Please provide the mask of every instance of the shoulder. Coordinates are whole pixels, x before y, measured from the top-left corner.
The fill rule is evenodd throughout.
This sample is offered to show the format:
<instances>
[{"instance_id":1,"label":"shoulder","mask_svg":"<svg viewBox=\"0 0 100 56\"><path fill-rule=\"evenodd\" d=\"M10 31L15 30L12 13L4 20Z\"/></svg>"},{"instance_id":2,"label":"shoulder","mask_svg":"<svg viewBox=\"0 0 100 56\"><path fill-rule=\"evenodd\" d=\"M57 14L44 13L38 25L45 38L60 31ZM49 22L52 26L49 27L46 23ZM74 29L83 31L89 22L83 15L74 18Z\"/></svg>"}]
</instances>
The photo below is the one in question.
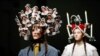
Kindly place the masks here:
<instances>
[{"instance_id":1,"label":"shoulder","mask_svg":"<svg viewBox=\"0 0 100 56\"><path fill-rule=\"evenodd\" d=\"M73 47L74 43L73 43L66 45L63 51L62 56L69 56L71 54Z\"/></svg>"},{"instance_id":2,"label":"shoulder","mask_svg":"<svg viewBox=\"0 0 100 56\"><path fill-rule=\"evenodd\" d=\"M18 54L18 56L26 56L29 49L29 47L27 47L22 49L21 49Z\"/></svg>"},{"instance_id":3,"label":"shoulder","mask_svg":"<svg viewBox=\"0 0 100 56\"><path fill-rule=\"evenodd\" d=\"M54 47L50 45L48 45L47 56L58 56L59 52L59 50Z\"/></svg>"},{"instance_id":4,"label":"shoulder","mask_svg":"<svg viewBox=\"0 0 100 56\"><path fill-rule=\"evenodd\" d=\"M97 50L96 47L88 43L86 43L87 49L93 50Z\"/></svg>"},{"instance_id":5,"label":"shoulder","mask_svg":"<svg viewBox=\"0 0 100 56\"><path fill-rule=\"evenodd\" d=\"M19 54L26 53L28 52L26 51L28 51L30 47L28 47L30 46L26 47L20 50L19 53Z\"/></svg>"},{"instance_id":6,"label":"shoulder","mask_svg":"<svg viewBox=\"0 0 100 56\"><path fill-rule=\"evenodd\" d=\"M74 44L75 43L72 43L67 45L66 44L65 49L67 49L72 48Z\"/></svg>"},{"instance_id":7,"label":"shoulder","mask_svg":"<svg viewBox=\"0 0 100 56\"><path fill-rule=\"evenodd\" d=\"M26 51L31 47L28 46L22 49L20 50Z\"/></svg>"},{"instance_id":8,"label":"shoulder","mask_svg":"<svg viewBox=\"0 0 100 56\"><path fill-rule=\"evenodd\" d=\"M54 47L50 45L48 45L48 51L59 52L59 50Z\"/></svg>"}]
</instances>

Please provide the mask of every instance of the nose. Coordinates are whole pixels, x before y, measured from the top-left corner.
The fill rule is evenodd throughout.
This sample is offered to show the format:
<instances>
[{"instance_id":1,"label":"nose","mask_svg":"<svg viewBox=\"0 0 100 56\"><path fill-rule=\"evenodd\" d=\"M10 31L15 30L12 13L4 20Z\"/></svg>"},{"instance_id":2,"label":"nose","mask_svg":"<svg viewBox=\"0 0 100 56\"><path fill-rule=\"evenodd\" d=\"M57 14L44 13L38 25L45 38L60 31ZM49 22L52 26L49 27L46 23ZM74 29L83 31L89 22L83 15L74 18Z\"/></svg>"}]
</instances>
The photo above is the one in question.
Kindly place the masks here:
<instances>
[{"instance_id":1,"label":"nose","mask_svg":"<svg viewBox=\"0 0 100 56\"><path fill-rule=\"evenodd\" d=\"M75 32L75 37L77 37L77 34Z\"/></svg>"},{"instance_id":2,"label":"nose","mask_svg":"<svg viewBox=\"0 0 100 56\"><path fill-rule=\"evenodd\" d=\"M35 31L34 34L37 34Z\"/></svg>"},{"instance_id":3,"label":"nose","mask_svg":"<svg viewBox=\"0 0 100 56\"><path fill-rule=\"evenodd\" d=\"M37 34L41 31L38 30L34 30L34 34Z\"/></svg>"},{"instance_id":4,"label":"nose","mask_svg":"<svg viewBox=\"0 0 100 56\"><path fill-rule=\"evenodd\" d=\"M35 30L34 29L33 34L37 34L37 31Z\"/></svg>"}]
</instances>

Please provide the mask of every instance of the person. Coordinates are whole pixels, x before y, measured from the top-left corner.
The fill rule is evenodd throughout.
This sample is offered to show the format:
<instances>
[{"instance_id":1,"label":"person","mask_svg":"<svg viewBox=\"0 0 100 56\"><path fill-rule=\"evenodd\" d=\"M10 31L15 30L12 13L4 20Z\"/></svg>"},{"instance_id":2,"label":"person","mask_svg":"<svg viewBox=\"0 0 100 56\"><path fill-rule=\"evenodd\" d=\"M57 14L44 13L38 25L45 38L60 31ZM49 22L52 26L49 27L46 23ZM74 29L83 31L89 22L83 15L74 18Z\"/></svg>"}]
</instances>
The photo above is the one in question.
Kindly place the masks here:
<instances>
[{"instance_id":1,"label":"person","mask_svg":"<svg viewBox=\"0 0 100 56\"><path fill-rule=\"evenodd\" d=\"M87 27L85 27L86 25L87 24L83 24L81 23L77 24L75 22L77 21L73 22L76 24L72 24L66 26L69 27L70 26L72 31L72 35L69 36L73 38L73 43L66 45L63 52L61 56L99 56L97 51L96 47L92 45L87 42L86 41L86 37L90 37L86 35L88 34L83 30ZM76 17L78 18L77 15ZM92 38L92 37L91 36L91 38Z\"/></svg>"},{"instance_id":2,"label":"person","mask_svg":"<svg viewBox=\"0 0 100 56\"><path fill-rule=\"evenodd\" d=\"M62 56L98 56L97 50L95 46L94 48L94 46L90 44L85 41L84 33L82 33L82 31L77 28L76 27L73 31L74 41L75 39L74 43L68 44L70 45L65 46L65 48L63 52Z\"/></svg>"},{"instance_id":3,"label":"person","mask_svg":"<svg viewBox=\"0 0 100 56\"><path fill-rule=\"evenodd\" d=\"M32 33L32 39L31 40L32 44L29 46L23 49L19 52L18 56L58 56L59 50L58 50L47 43L46 38L47 37L44 37L45 32L45 28L43 27L38 26L38 24L36 24L32 26L32 30L31 35Z\"/></svg>"},{"instance_id":4,"label":"person","mask_svg":"<svg viewBox=\"0 0 100 56\"><path fill-rule=\"evenodd\" d=\"M50 25L46 22L48 21L46 20L48 15L45 15L47 17L43 17L41 16L45 16L41 14L42 12L35 8L38 8L38 5L37 7L35 6L31 8L29 4L25 4L28 5L24 8L28 7L26 8L31 9L33 8L33 11L28 13L29 14L33 14L27 17L27 14L25 14L26 10L25 12L23 11L20 12L18 16L16 16L15 20L17 24L19 27L18 29L19 33L20 36L23 37L24 40L26 41L30 41L30 45L20 50L18 56L58 56L60 52L59 50L52 46L47 43L47 37L50 36L54 36L54 35L59 34L57 32L58 29L58 32L60 27L57 28L56 26L57 30L55 32L55 24L53 27L52 25L52 29L54 29L53 31L47 28L50 28L51 26L47 26ZM23 21L21 19L24 17L29 20L27 21L30 22L30 27L29 25L28 27L29 24L27 24L26 20L23 24ZM33 15L37 13L38 11L40 14L35 15ZM53 34L49 34L54 32L56 33L53 35ZM59 25L62 23L58 22ZM54 21L52 24L53 24L56 22ZM42 11L42 8L41 9Z\"/></svg>"}]
</instances>

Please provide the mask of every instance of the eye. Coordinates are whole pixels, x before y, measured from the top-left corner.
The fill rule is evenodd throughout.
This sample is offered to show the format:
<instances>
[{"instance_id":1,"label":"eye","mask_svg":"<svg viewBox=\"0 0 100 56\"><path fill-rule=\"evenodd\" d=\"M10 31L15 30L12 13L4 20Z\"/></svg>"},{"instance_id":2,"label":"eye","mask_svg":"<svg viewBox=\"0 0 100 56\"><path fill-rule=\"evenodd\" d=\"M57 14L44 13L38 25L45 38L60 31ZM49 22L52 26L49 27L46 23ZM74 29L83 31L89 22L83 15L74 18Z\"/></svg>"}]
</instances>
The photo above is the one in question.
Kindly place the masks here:
<instances>
[{"instance_id":1,"label":"eye","mask_svg":"<svg viewBox=\"0 0 100 56\"><path fill-rule=\"evenodd\" d=\"M75 32L72 33L75 34Z\"/></svg>"},{"instance_id":2,"label":"eye","mask_svg":"<svg viewBox=\"0 0 100 56\"><path fill-rule=\"evenodd\" d=\"M82 32L77 32L79 34Z\"/></svg>"}]
</instances>

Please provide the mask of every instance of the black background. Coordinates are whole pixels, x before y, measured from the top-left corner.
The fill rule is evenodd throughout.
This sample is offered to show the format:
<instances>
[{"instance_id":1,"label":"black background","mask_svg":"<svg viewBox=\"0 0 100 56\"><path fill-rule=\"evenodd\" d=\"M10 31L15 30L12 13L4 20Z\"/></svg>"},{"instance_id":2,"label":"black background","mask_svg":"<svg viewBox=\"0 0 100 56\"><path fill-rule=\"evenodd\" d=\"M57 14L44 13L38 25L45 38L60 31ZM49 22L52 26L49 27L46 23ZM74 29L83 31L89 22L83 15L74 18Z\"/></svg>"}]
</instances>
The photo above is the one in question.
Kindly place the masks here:
<instances>
[{"instance_id":1,"label":"black background","mask_svg":"<svg viewBox=\"0 0 100 56\"><path fill-rule=\"evenodd\" d=\"M80 14L81 18L85 19L83 18L85 18L84 15L84 11L87 10L88 16L88 21L91 23L93 23L93 27L94 27L93 33L97 41L95 42L89 42L97 48L99 54L100 52L100 34L99 36L100 32L100 30L99 23L100 25L99 19L100 21L99 15L100 9L98 8L100 8L99 4L100 6L100 1L94 0L95 1L87 0L80 0L82 1L78 0L80 1L76 0L2 0L2 1L0 0L0 27L1 25L0 30L1 30L0 33L1 31L0 36L0 56L17 56L20 49L21 49L27 46L28 44L29 46L29 42L28 41L24 41L23 39L19 37L18 32L18 28L17 30L18 26L17 27L16 22L14 20L16 14L22 9L23 9L26 3L30 3L32 5L30 6L38 5L39 7L43 5L46 5L50 7L51 8L55 8L53 7L57 8L58 11L61 16L62 22L63 20L62 27L60 29L61 33L57 35L52 37L53 38L48 38L48 43L50 44L61 51L61 54L66 44L67 45L68 43L67 39L68 37L66 27L67 22L66 17L66 12L70 13L69 14L69 15L76 14Z\"/></svg>"}]
</instances>

